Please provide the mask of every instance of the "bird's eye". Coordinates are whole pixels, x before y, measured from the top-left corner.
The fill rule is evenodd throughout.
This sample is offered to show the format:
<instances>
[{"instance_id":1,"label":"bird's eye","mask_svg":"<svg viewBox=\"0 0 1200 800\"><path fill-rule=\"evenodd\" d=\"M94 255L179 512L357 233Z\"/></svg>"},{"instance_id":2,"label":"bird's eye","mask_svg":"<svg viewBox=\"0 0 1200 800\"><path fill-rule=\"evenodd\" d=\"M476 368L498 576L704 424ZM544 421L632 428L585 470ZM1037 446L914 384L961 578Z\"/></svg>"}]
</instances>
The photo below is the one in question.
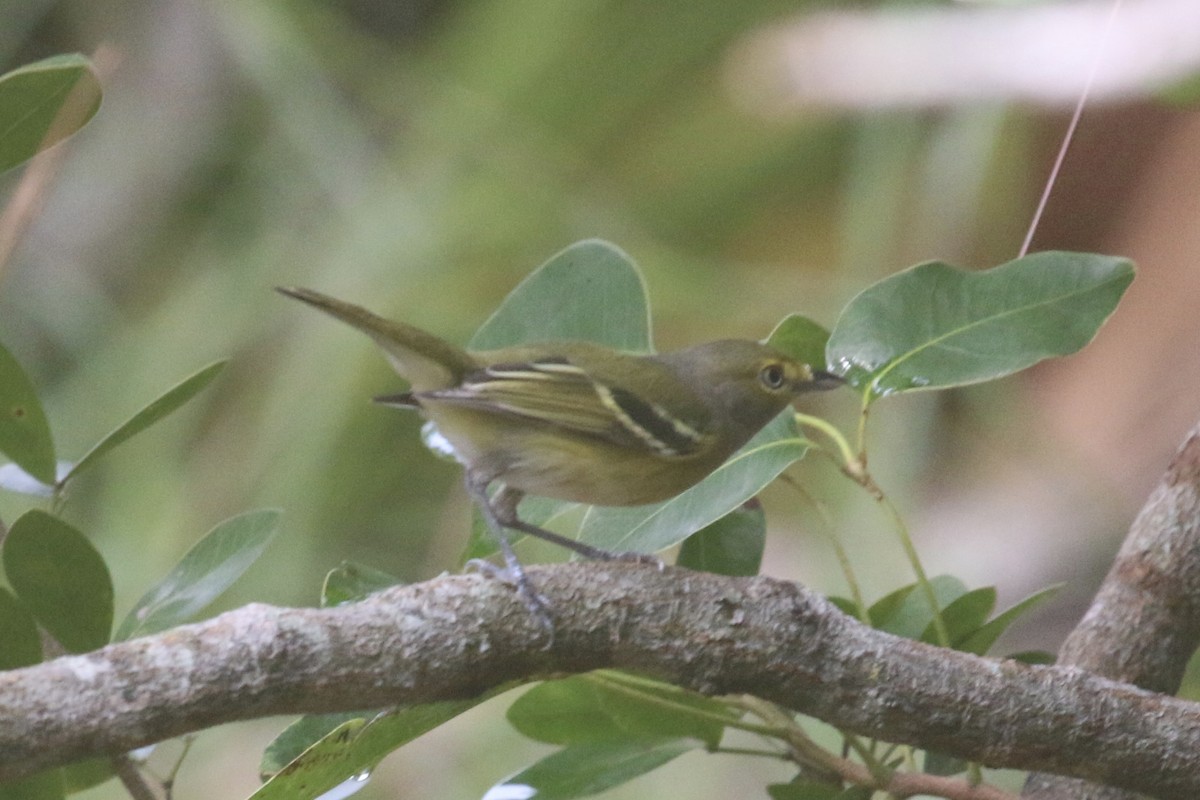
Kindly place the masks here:
<instances>
[{"instance_id":1,"label":"bird's eye","mask_svg":"<svg viewBox=\"0 0 1200 800\"><path fill-rule=\"evenodd\" d=\"M763 385L769 389L773 390L777 390L783 387L786 382L786 377L784 368L782 364L772 363L762 368L759 374L759 378Z\"/></svg>"}]
</instances>

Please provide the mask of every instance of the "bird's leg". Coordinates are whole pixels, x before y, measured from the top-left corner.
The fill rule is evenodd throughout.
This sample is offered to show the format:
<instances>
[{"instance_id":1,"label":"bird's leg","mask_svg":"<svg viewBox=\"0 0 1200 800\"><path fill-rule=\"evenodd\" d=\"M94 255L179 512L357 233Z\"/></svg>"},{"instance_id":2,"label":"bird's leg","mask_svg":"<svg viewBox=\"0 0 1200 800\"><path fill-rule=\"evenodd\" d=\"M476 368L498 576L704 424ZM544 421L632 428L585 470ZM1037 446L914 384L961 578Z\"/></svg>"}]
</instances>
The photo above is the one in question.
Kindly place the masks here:
<instances>
[{"instance_id":1,"label":"bird's leg","mask_svg":"<svg viewBox=\"0 0 1200 800\"><path fill-rule=\"evenodd\" d=\"M587 559L609 561L622 561L649 564L654 566L661 571L664 563L654 555L635 552L615 552L602 549L558 534L519 519L516 508L525 493L504 487L490 501L491 508L496 518L501 525L536 537L568 549Z\"/></svg>"},{"instance_id":2,"label":"bird's leg","mask_svg":"<svg viewBox=\"0 0 1200 800\"><path fill-rule=\"evenodd\" d=\"M476 481L468 474L466 484L467 491L477 504L489 530L498 543L506 565L502 570L484 559L472 559L467 564L487 576L500 579L515 586L530 613L542 626L553 634L554 625L550 615L548 602L536 589L526 574L509 541L505 526L492 507L486 492L487 482Z\"/></svg>"}]
</instances>

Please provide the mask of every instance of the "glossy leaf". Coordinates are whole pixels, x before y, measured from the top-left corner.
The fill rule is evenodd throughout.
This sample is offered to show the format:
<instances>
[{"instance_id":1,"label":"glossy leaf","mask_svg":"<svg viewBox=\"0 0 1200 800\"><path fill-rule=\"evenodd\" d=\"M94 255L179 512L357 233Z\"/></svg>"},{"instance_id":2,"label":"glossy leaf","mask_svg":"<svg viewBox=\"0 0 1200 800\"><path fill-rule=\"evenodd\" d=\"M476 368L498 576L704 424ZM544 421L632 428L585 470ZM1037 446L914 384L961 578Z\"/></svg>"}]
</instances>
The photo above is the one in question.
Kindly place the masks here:
<instances>
[{"instance_id":1,"label":"glossy leaf","mask_svg":"<svg viewBox=\"0 0 1200 800\"><path fill-rule=\"evenodd\" d=\"M532 273L513 290L472 338L468 349L484 350L535 342L571 340L592 341L625 351L648 352L652 349L647 294L641 273L628 255L611 243L593 239L573 244L554 256Z\"/></svg>"},{"instance_id":2,"label":"glossy leaf","mask_svg":"<svg viewBox=\"0 0 1200 800\"><path fill-rule=\"evenodd\" d=\"M260 510L240 514L218 524L195 545L163 580L144 595L124 619L117 632L116 639L123 640L158 632L190 620L230 586L260 557L277 530L281 513L275 510Z\"/></svg>"},{"instance_id":3,"label":"glossy leaf","mask_svg":"<svg viewBox=\"0 0 1200 800\"><path fill-rule=\"evenodd\" d=\"M579 538L592 545L616 551L656 552L676 544L752 498L785 469L804 455L807 446L795 435L791 411L785 411L725 463L698 485L663 503L632 507L591 507L585 516Z\"/></svg>"},{"instance_id":4,"label":"glossy leaf","mask_svg":"<svg viewBox=\"0 0 1200 800\"><path fill-rule=\"evenodd\" d=\"M441 702L394 710L376 715L315 715L302 718L280 734L264 753L260 772L271 778L251 796L249 800L310 800L373 767L389 753L404 744L513 686L508 684L468 700Z\"/></svg>"},{"instance_id":5,"label":"glossy leaf","mask_svg":"<svg viewBox=\"0 0 1200 800\"><path fill-rule=\"evenodd\" d=\"M41 642L33 614L13 595L7 590L0 586L0 648L0 671L9 670L40 663L43 658Z\"/></svg>"},{"instance_id":6,"label":"glossy leaf","mask_svg":"<svg viewBox=\"0 0 1200 800\"><path fill-rule=\"evenodd\" d=\"M731 576L756 576L760 568L766 540L766 519L761 504L752 500L723 516L686 539L680 550L675 564L697 570Z\"/></svg>"},{"instance_id":7,"label":"glossy leaf","mask_svg":"<svg viewBox=\"0 0 1200 800\"><path fill-rule=\"evenodd\" d=\"M388 573L360 564L344 560L340 565L327 574L322 589L322 607L330 607L359 601L374 593L404 583L401 579Z\"/></svg>"},{"instance_id":8,"label":"glossy leaf","mask_svg":"<svg viewBox=\"0 0 1200 800\"><path fill-rule=\"evenodd\" d=\"M62 477L60 484L65 484L105 454L175 411L207 386L225 366L226 361L216 361L186 378L139 411L95 445Z\"/></svg>"},{"instance_id":9,"label":"glossy leaf","mask_svg":"<svg viewBox=\"0 0 1200 800\"><path fill-rule=\"evenodd\" d=\"M946 627L951 646L957 649L960 642L985 623L995 606L996 598L996 591L994 587L984 587L969 591L953 600L942 609L942 617ZM935 625L931 621L920 637L922 641L933 644L938 644L938 636Z\"/></svg>"},{"instance_id":10,"label":"glossy leaf","mask_svg":"<svg viewBox=\"0 0 1200 800\"><path fill-rule=\"evenodd\" d=\"M16 520L3 544L3 561L6 576L15 593L43 627L68 651L76 653L93 650L108 643L113 621L113 588L108 570L101 555L83 534L58 518L39 510L31 510Z\"/></svg>"},{"instance_id":11,"label":"glossy leaf","mask_svg":"<svg viewBox=\"0 0 1200 800\"><path fill-rule=\"evenodd\" d=\"M43 484L52 484L55 479L55 453L48 422L32 383L15 358L0 345L0 451L27 473Z\"/></svg>"},{"instance_id":12,"label":"glossy leaf","mask_svg":"<svg viewBox=\"0 0 1200 800\"><path fill-rule=\"evenodd\" d=\"M72 54L51 57L22 67L0 76L0 172L10 169L71 135L84 126L100 106L101 94L99 82L87 59L81 55Z\"/></svg>"},{"instance_id":13,"label":"glossy leaf","mask_svg":"<svg viewBox=\"0 0 1200 800\"><path fill-rule=\"evenodd\" d=\"M819 369L826 369L826 348L831 333L819 324L805 316L797 314L791 314L779 323L767 338L766 343L791 358Z\"/></svg>"},{"instance_id":14,"label":"glossy leaf","mask_svg":"<svg viewBox=\"0 0 1200 800\"><path fill-rule=\"evenodd\" d=\"M562 745L641 739L666 739L684 737L699 739L711 747L718 746L725 726L710 717L728 715L727 708L718 702L673 686L643 678L605 671L540 683L512 703L507 714L508 720L520 733L535 740Z\"/></svg>"},{"instance_id":15,"label":"glossy leaf","mask_svg":"<svg viewBox=\"0 0 1200 800\"><path fill-rule=\"evenodd\" d=\"M876 283L851 300L839 318L827 347L827 361L855 387L868 389L873 396L922 389L944 388L994 379L1025 368L1045 358L1073 353L1089 342L1112 311L1133 278L1133 266L1127 259L1079 253L1045 252L1027 256L986 271L967 272L940 262L921 264Z\"/></svg>"},{"instance_id":16,"label":"glossy leaf","mask_svg":"<svg viewBox=\"0 0 1200 800\"><path fill-rule=\"evenodd\" d=\"M484 796L484 800L511 800L515 798L536 798L540 800L566 800L598 794L649 772L683 754L700 746L698 741L687 739L658 740L628 740L620 742L597 742L569 746L545 758L490 789Z\"/></svg>"},{"instance_id":17,"label":"glossy leaf","mask_svg":"<svg viewBox=\"0 0 1200 800\"><path fill-rule=\"evenodd\" d=\"M1064 584L1056 584L1029 595L972 632L962 640L957 649L981 655L985 655L1002 633L1018 619L1052 597L1062 588Z\"/></svg>"}]
</instances>

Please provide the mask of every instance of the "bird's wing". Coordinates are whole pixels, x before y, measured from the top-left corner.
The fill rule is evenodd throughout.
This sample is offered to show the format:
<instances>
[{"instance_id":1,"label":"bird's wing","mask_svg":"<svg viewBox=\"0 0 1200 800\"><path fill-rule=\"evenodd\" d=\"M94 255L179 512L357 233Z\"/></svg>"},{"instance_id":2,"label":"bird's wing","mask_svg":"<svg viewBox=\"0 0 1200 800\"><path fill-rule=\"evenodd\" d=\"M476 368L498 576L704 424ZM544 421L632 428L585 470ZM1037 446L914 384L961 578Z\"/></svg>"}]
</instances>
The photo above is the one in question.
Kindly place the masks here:
<instances>
[{"instance_id":1,"label":"bird's wing","mask_svg":"<svg viewBox=\"0 0 1200 800\"><path fill-rule=\"evenodd\" d=\"M496 364L468 373L458 387L416 394L418 401L429 400L473 407L480 410L513 415L559 427L566 430L602 438L626 447L648 448L664 456L685 456L694 452L706 441L703 433L629 391L602 383L564 357L507 364Z\"/></svg>"}]
</instances>

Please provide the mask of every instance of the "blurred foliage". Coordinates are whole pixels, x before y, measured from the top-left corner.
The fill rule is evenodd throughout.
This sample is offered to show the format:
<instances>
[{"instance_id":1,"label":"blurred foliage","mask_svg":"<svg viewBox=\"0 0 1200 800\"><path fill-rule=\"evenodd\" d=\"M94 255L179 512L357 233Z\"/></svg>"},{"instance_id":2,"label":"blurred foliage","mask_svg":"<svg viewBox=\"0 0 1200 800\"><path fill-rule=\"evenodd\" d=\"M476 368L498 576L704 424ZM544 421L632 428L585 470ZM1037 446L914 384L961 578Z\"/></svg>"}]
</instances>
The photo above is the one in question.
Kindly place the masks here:
<instances>
[{"instance_id":1,"label":"blurred foliage","mask_svg":"<svg viewBox=\"0 0 1200 800\"><path fill-rule=\"evenodd\" d=\"M215 523L247 508L270 506L287 510L271 554L223 602L318 603L323 574L346 558L372 564L412 581L451 567L466 540L469 515L455 466L432 458L419 442L417 419L369 405L369 397L396 389L395 379L371 347L350 333L298 313L269 290L275 284L310 285L464 342L520 277L567 243L595 235L620 243L646 270L660 348L726 335L764 337L778 318L800 311L829 327L849 296L875 279L926 257L971 264L996 264L1014 255L1026 220L1027 190L1043 176L1027 155L1037 125L1017 111L979 107L933 113L772 120L746 112L723 70L730 46L758 27L818 3L704 0L649 2L514 0L495 2L188 3L182 0L7 0L0 32L0 72L60 51L108 49L104 107L80 136L18 253L0 272L0 338L32 375L54 427L59 457L72 460L176 377L218 357L231 359L224 373L185 409L105 459L76 484L63 515L86 526L110 567L121 616ZM947 446L927 434L947 405L924 399L898 403L880 426L875 468L898 497L918 483L929 460ZM472 763L446 770L433 796L469 796L529 758L471 744L487 726L456 730ZM185 768L176 796L235 796L254 780L255 753L207 779L201 759ZM718 779L701 769L691 797L736 795L736 772ZM0 519L15 520L27 506L3 495ZM0 196L11 197L20 171L0 176ZM227 765L245 748L233 745L219 754ZM358 796L392 796L373 786Z\"/></svg>"}]
</instances>

